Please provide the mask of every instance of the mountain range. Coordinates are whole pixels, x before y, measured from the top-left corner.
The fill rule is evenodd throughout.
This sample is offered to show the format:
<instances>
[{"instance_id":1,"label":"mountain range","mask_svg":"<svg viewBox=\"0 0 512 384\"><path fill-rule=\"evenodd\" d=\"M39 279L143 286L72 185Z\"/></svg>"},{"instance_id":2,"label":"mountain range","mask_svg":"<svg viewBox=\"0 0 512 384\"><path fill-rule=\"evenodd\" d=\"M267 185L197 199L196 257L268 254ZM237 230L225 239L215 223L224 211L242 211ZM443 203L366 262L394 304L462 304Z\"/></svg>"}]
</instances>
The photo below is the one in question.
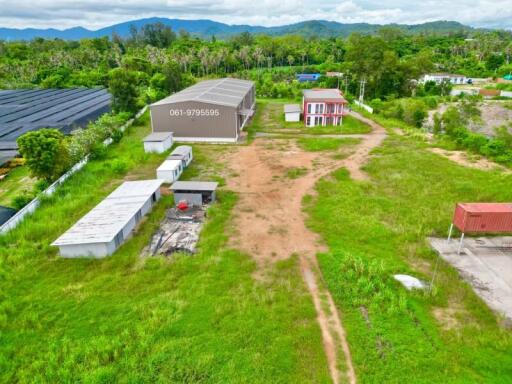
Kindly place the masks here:
<instances>
[{"instance_id":1,"label":"mountain range","mask_svg":"<svg viewBox=\"0 0 512 384\"><path fill-rule=\"evenodd\" d=\"M27 28L23 29L7 28L0 28L0 40L28 40L38 37L50 39L79 40L77 39L111 36L114 32L123 37L128 36L132 25L139 28L146 24L160 22L170 27L175 31L185 30L192 35L204 38L215 36L221 38L226 38L246 31L255 34L282 35L291 34L324 37L341 36L345 37L354 32L369 34L374 33L384 25L361 23L347 24L322 20L311 20L288 25L267 27L261 26L239 25L230 25L210 20L185 20L153 17L120 23L96 30L91 30L81 27L77 27L61 30L52 28L48 29L41 29ZM432 33L445 34L464 31L468 32L474 30L473 28L454 21L437 21L412 25L400 24L387 24L409 33Z\"/></svg>"}]
</instances>

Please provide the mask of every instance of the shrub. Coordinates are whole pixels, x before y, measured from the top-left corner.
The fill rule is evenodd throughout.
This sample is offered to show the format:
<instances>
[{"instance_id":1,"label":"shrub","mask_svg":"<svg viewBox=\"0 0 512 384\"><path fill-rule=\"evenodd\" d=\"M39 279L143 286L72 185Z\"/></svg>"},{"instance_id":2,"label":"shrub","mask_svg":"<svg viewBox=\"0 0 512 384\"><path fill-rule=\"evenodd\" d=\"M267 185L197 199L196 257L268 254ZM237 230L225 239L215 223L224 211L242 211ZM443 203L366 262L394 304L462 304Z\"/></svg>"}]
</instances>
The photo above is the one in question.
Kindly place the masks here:
<instances>
[{"instance_id":1,"label":"shrub","mask_svg":"<svg viewBox=\"0 0 512 384\"><path fill-rule=\"evenodd\" d=\"M40 130L29 132L19 137L17 141L20 153L23 157L33 176L44 179L50 182L56 179L68 169L71 163L70 154L64 140L64 136L58 129L40 129Z\"/></svg>"},{"instance_id":2,"label":"shrub","mask_svg":"<svg viewBox=\"0 0 512 384\"><path fill-rule=\"evenodd\" d=\"M107 155L107 148L105 144L102 143L104 142L100 142L93 145L90 152L90 159L93 160L98 160L105 159Z\"/></svg>"},{"instance_id":3,"label":"shrub","mask_svg":"<svg viewBox=\"0 0 512 384\"><path fill-rule=\"evenodd\" d=\"M26 191L22 194L14 197L11 203L11 206L15 209L19 210L26 206L27 204L31 202L34 197L33 195L29 194Z\"/></svg>"},{"instance_id":4,"label":"shrub","mask_svg":"<svg viewBox=\"0 0 512 384\"><path fill-rule=\"evenodd\" d=\"M121 175L125 173L127 171L128 167L127 163L124 161L117 159L116 159L111 163L111 167L114 173Z\"/></svg>"}]
</instances>

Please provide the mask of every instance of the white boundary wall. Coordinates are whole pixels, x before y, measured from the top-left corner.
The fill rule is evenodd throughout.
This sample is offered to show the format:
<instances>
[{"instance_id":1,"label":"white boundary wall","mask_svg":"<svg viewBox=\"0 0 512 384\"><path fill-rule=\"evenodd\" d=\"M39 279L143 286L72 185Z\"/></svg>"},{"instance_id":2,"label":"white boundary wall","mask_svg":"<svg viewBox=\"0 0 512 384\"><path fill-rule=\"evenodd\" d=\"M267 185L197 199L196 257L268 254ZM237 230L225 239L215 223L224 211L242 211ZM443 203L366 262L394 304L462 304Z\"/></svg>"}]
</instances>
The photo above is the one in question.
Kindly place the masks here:
<instances>
[{"instance_id":1,"label":"white boundary wall","mask_svg":"<svg viewBox=\"0 0 512 384\"><path fill-rule=\"evenodd\" d=\"M364 109L368 112L373 114L373 108L357 100L354 100L354 104L355 104L360 107Z\"/></svg>"},{"instance_id":2,"label":"white boundary wall","mask_svg":"<svg viewBox=\"0 0 512 384\"><path fill-rule=\"evenodd\" d=\"M0 227L0 234L4 234L13 229L27 216L35 211L39 206L41 202L39 197L36 197L29 203L19 211ZM63 183L72 175L84 167L88 163L89 157L87 154L81 161L77 163L68 171L42 192L43 195L48 196L52 195L56 191L57 187ZM135 116L120 127L120 130L124 132L128 127L132 125L134 121L145 113L147 106L144 106ZM112 143L112 139L108 138L103 143L108 146Z\"/></svg>"}]
</instances>

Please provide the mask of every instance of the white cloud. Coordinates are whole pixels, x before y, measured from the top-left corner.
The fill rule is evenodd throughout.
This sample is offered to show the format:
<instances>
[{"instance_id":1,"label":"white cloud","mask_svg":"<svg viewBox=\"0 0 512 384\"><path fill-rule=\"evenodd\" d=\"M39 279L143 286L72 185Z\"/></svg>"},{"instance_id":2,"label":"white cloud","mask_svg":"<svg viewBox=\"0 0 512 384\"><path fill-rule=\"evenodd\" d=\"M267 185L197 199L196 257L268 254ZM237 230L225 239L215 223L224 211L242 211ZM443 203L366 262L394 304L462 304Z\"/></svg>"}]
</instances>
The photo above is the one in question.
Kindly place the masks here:
<instances>
[{"instance_id":1,"label":"white cloud","mask_svg":"<svg viewBox=\"0 0 512 384\"><path fill-rule=\"evenodd\" d=\"M382 24L393 23L419 23L436 20L455 20L472 26L512 28L512 8L509 0L427 0L420 2L401 0L325 0L320 3L308 2L301 0L161 0L108 0L73 0L0 0L0 27L51 27L62 29L77 26L95 29L116 23L146 17L155 16L186 19L212 19L230 24L279 25L314 19L322 19L347 23L361 22Z\"/></svg>"}]
</instances>

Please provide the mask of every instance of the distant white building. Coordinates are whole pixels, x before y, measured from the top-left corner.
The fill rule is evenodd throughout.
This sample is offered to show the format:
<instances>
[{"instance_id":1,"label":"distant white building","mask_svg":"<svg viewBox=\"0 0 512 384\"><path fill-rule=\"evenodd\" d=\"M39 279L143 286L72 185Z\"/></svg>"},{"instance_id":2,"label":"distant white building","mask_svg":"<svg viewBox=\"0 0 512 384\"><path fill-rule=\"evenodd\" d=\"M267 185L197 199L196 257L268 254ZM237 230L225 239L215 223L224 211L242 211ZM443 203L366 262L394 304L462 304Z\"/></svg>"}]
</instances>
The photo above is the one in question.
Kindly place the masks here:
<instances>
[{"instance_id":1,"label":"distant white building","mask_svg":"<svg viewBox=\"0 0 512 384\"><path fill-rule=\"evenodd\" d=\"M464 75L453 74L443 73L436 73L432 74L425 74L419 82L424 83L431 81L435 82L436 84L440 84L445 81L449 81L451 84L456 85L466 84L468 80Z\"/></svg>"},{"instance_id":2,"label":"distant white building","mask_svg":"<svg viewBox=\"0 0 512 384\"><path fill-rule=\"evenodd\" d=\"M285 106L284 104L284 109L285 121L288 122L299 122L300 120L301 109L299 104L286 104Z\"/></svg>"},{"instance_id":3,"label":"distant white building","mask_svg":"<svg viewBox=\"0 0 512 384\"><path fill-rule=\"evenodd\" d=\"M124 183L84 216L55 241L51 245L59 247L60 255L66 258L90 257L97 258L102 258L112 254L131 234L133 230L145 214L149 212L154 204L160 199L160 190L163 180L145 180L143 181L129 181Z\"/></svg>"}]
</instances>

